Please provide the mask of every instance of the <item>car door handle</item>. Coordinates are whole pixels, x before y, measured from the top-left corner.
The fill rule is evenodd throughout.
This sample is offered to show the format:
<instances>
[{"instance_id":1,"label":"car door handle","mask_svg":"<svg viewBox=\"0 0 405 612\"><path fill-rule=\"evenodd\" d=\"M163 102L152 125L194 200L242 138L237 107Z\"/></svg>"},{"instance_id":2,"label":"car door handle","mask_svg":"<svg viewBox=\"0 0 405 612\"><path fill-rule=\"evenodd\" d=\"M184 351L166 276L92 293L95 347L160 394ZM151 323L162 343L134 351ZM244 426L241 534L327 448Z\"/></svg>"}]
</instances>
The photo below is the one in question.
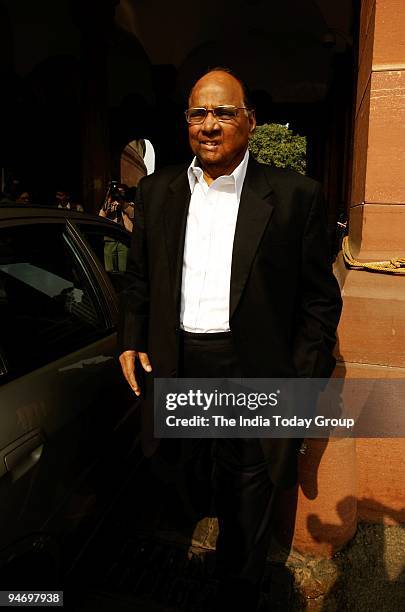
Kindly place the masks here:
<instances>
[{"instance_id":1,"label":"car door handle","mask_svg":"<svg viewBox=\"0 0 405 612\"><path fill-rule=\"evenodd\" d=\"M21 477L39 461L43 451L44 441L44 437L38 429L30 432L19 438L2 450L1 453L3 460L3 464L0 469L0 476L11 471L13 482Z\"/></svg>"}]
</instances>

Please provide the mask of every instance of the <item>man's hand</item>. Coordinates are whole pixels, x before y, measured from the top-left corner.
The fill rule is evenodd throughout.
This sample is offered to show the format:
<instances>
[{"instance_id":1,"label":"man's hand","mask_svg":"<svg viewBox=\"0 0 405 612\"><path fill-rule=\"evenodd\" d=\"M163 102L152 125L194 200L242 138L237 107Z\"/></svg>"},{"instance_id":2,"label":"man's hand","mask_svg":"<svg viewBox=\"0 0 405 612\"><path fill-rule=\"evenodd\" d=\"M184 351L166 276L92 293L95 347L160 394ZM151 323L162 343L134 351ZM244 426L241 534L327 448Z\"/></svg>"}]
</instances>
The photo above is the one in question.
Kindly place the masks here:
<instances>
[{"instance_id":1,"label":"man's hand","mask_svg":"<svg viewBox=\"0 0 405 612\"><path fill-rule=\"evenodd\" d=\"M133 391L137 396L141 396L141 390L135 376L135 359L138 358L143 368L147 372L151 372L152 368L147 353L139 352L135 350L126 350L119 357L120 364L125 378Z\"/></svg>"}]
</instances>

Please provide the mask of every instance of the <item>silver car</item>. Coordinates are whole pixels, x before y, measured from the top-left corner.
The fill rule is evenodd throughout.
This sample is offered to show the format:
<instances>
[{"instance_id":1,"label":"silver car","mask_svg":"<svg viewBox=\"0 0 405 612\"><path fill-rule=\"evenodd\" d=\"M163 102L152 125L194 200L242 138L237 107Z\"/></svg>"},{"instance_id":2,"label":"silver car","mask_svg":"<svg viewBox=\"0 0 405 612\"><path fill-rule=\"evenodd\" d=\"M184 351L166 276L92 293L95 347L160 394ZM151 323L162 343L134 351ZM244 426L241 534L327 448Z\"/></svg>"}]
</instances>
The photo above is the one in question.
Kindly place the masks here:
<instances>
[{"instance_id":1,"label":"silver car","mask_svg":"<svg viewBox=\"0 0 405 612\"><path fill-rule=\"evenodd\" d=\"M138 460L138 418L137 401L122 378L117 361L116 348L117 298L126 281L124 270L130 235L114 223L80 213L33 207L2 207L0 211L0 583L1 588L53 588L75 560Z\"/></svg>"}]
</instances>

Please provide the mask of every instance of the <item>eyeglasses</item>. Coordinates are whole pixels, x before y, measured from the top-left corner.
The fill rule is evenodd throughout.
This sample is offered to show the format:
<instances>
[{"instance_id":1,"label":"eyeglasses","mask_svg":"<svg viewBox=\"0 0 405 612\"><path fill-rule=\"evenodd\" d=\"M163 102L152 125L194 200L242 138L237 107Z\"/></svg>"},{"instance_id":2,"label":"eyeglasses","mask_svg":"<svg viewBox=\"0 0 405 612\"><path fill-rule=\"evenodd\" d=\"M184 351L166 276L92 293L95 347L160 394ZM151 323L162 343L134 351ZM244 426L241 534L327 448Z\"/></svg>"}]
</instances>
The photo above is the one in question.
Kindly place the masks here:
<instances>
[{"instance_id":1,"label":"eyeglasses","mask_svg":"<svg viewBox=\"0 0 405 612\"><path fill-rule=\"evenodd\" d=\"M231 105L221 105L212 109L208 109L204 107L190 108L185 111L185 115L186 119L189 124L202 124L210 111L216 119L221 122L228 122L237 117L239 110L245 110L251 112L247 107L238 107Z\"/></svg>"}]
</instances>

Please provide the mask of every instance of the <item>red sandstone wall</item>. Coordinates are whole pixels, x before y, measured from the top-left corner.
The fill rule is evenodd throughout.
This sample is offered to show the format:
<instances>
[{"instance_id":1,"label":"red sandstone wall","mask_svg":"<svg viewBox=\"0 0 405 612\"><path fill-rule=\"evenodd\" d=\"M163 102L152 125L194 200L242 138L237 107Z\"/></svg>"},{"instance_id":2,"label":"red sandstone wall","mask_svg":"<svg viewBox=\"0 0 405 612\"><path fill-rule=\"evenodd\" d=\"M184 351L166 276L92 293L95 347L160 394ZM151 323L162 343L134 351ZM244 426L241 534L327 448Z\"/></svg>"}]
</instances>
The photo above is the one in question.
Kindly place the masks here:
<instances>
[{"instance_id":1,"label":"red sandstone wall","mask_svg":"<svg viewBox=\"0 0 405 612\"><path fill-rule=\"evenodd\" d=\"M362 0L359 48L358 88L356 104L352 192L350 206L350 242L353 255L364 261L405 255L405 3L401 0ZM405 471L404 466L405 438L310 441L308 451L301 459L297 509L293 546L301 553L329 557L350 539L355 531L358 520L405 524ZM338 366L335 375L339 377L405 377L405 275L401 277L346 269L341 257L336 264L336 274L341 284L344 306L339 331ZM282 503L294 507L293 491L282 495L278 523L281 539L287 541L288 521Z\"/></svg>"}]
</instances>

